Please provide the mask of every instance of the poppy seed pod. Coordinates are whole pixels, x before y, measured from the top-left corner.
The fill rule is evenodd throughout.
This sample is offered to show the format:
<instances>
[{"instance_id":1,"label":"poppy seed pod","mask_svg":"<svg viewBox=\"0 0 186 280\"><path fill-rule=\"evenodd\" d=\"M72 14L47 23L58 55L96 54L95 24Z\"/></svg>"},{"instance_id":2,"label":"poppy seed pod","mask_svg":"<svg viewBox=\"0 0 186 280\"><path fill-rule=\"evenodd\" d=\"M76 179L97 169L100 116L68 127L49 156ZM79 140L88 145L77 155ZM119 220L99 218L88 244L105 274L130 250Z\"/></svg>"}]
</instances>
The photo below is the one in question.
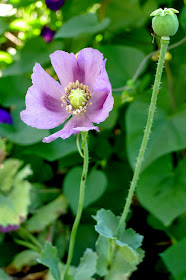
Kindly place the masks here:
<instances>
[{"instance_id":1,"label":"poppy seed pod","mask_svg":"<svg viewBox=\"0 0 186 280\"><path fill-rule=\"evenodd\" d=\"M178 13L178 11L174 9L170 8L170 9L165 8L164 10L160 9L157 10L150 14L152 15L150 16L154 16L152 20L152 27L154 31L157 35L161 37L164 36L173 36L177 32L179 25L178 19L175 13Z\"/></svg>"}]
</instances>

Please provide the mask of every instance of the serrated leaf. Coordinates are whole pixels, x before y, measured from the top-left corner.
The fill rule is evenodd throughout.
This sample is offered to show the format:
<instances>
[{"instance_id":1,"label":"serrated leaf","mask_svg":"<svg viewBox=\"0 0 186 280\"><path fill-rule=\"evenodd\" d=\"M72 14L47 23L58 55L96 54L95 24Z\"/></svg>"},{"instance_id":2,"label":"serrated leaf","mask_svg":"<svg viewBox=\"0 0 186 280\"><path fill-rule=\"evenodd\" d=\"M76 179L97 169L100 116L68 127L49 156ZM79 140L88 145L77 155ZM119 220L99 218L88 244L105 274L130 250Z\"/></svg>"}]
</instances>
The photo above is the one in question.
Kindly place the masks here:
<instances>
[{"instance_id":1,"label":"serrated leaf","mask_svg":"<svg viewBox=\"0 0 186 280\"><path fill-rule=\"evenodd\" d=\"M132 248L135 249L139 248L142 244L143 238L143 236L137 233L131 228L127 229L122 231L120 235L119 240L116 240L116 243L120 246L122 247L127 245L127 246Z\"/></svg>"},{"instance_id":2,"label":"serrated leaf","mask_svg":"<svg viewBox=\"0 0 186 280\"><path fill-rule=\"evenodd\" d=\"M161 258L162 258L169 271L172 273L173 277L177 280L185 280L186 278L186 253L185 255L186 249L186 238L183 239L170 247L165 251L161 254Z\"/></svg>"},{"instance_id":3,"label":"serrated leaf","mask_svg":"<svg viewBox=\"0 0 186 280\"><path fill-rule=\"evenodd\" d=\"M110 272L108 277L106 278L109 280L115 280L122 279L126 280L129 278L133 271L134 271L137 269L137 265L141 262L144 256L144 251L141 249L137 249L135 255L131 255L131 253L129 258L128 252L126 249L126 247L120 247L116 254L112 264ZM127 260L126 258L127 256Z\"/></svg>"},{"instance_id":4,"label":"serrated leaf","mask_svg":"<svg viewBox=\"0 0 186 280\"><path fill-rule=\"evenodd\" d=\"M86 250L82 258L81 259L79 266L76 268L73 274L73 280L88 280L92 279L90 277L94 275L96 272L96 266L97 256L96 252L94 252L90 249L86 249Z\"/></svg>"},{"instance_id":5,"label":"serrated leaf","mask_svg":"<svg viewBox=\"0 0 186 280\"><path fill-rule=\"evenodd\" d=\"M127 268L127 267L131 269L132 272L132 270L139 262L139 258L138 249L141 245L143 238L144 237L138 234L131 228L130 229L124 230L121 234L119 240L117 239L111 241L103 236L100 236L96 244L96 249L98 254L97 269L97 273L101 276L107 275L108 271L108 266L110 266L110 259L113 249L113 247L115 243L120 246L117 246L117 251L115 252L116 256L122 253L122 259L123 259L125 264L126 264L123 272L121 273L128 273ZM119 258L116 264L115 262L115 266L111 269L115 271L111 274L111 275L119 273L120 271L116 272L114 267L120 267L120 263ZM112 264L111 262L111 266L112 268ZM122 250L119 249L122 248Z\"/></svg>"},{"instance_id":6,"label":"serrated leaf","mask_svg":"<svg viewBox=\"0 0 186 280\"><path fill-rule=\"evenodd\" d=\"M26 250L19 253L14 257L13 262L9 265L12 267L18 272L22 270L23 267L28 266L32 266L37 264L37 258L39 257L39 253L33 250Z\"/></svg>"},{"instance_id":7,"label":"serrated leaf","mask_svg":"<svg viewBox=\"0 0 186 280\"><path fill-rule=\"evenodd\" d=\"M162 222L166 226L170 225L174 219L180 215L185 212L186 208L185 199L186 201L186 160L180 161L176 169L173 171L172 160L170 157L166 156L161 158L156 161L151 165L141 174L139 182L137 188L137 194L141 204L144 207Z\"/></svg>"},{"instance_id":8,"label":"serrated leaf","mask_svg":"<svg viewBox=\"0 0 186 280\"><path fill-rule=\"evenodd\" d=\"M21 221L24 221L28 213L28 208L30 201L30 193L31 185L28 181L24 181L23 178L29 175L31 171L29 167L27 166L18 172L16 176L12 180L11 189L7 195L1 194L0 197L0 224L2 227L6 227L10 225L20 225Z\"/></svg>"},{"instance_id":9,"label":"serrated leaf","mask_svg":"<svg viewBox=\"0 0 186 280\"><path fill-rule=\"evenodd\" d=\"M37 210L37 212L27 221L26 226L27 230L32 232L39 231L41 231L47 226L56 220L61 214L65 214L68 206L66 199L63 195L60 195L58 198L44 206Z\"/></svg>"},{"instance_id":10,"label":"serrated leaf","mask_svg":"<svg viewBox=\"0 0 186 280\"><path fill-rule=\"evenodd\" d=\"M155 160L165 154L183 149L186 147L186 128L185 124L186 112L186 108L170 116L165 112L162 109L158 108L156 112L151 134L145 154L144 160L142 164L142 171L148 166ZM137 157L141 143L143 135L144 128L146 124L148 109L149 105L147 103L137 100L129 106L127 113L126 125L127 129L127 150L129 161L134 170ZM136 123L136 116L138 116L138 120Z\"/></svg>"},{"instance_id":11,"label":"serrated leaf","mask_svg":"<svg viewBox=\"0 0 186 280\"><path fill-rule=\"evenodd\" d=\"M96 14L88 14L84 15L79 15L70 19L70 20L63 24L62 26L56 34L55 37L58 38L72 38L77 37L84 34L92 34L97 33L103 30L109 26L110 21L108 18L104 18L104 20L100 22L99 23L98 18Z\"/></svg>"},{"instance_id":12,"label":"serrated leaf","mask_svg":"<svg viewBox=\"0 0 186 280\"><path fill-rule=\"evenodd\" d=\"M131 228L128 229L122 228L119 238L116 238L116 235L120 217L116 217L110 210L100 209L93 218L97 221L97 225L95 227L96 231L101 235L107 238L116 240L116 244L122 247L128 246L126 247L128 247L133 251L141 246L143 240L143 236L137 233Z\"/></svg>"},{"instance_id":13,"label":"serrated leaf","mask_svg":"<svg viewBox=\"0 0 186 280\"><path fill-rule=\"evenodd\" d=\"M36 260L40 263L46 266L50 269L51 273L55 280L60 280L59 262L59 259L57 255L57 251L56 247L52 246L52 245L49 241L45 242L44 248L41 253L39 258Z\"/></svg>"},{"instance_id":14,"label":"serrated leaf","mask_svg":"<svg viewBox=\"0 0 186 280\"><path fill-rule=\"evenodd\" d=\"M59 264L59 269L61 278L59 279L64 280L64 278L65 264L61 262ZM51 273L51 271L49 271L46 275L46 280L55 280ZM73 274L73 273L76 268L74 266L70 266L69 269L69 274L72 274ZM72 280L72 277L69 275L68 277L67 275L67 280ZM88 278L87 280L89 280Z\"/></svg>"},{"instance_id":15,"label":"serrated leaf","mask_svg":"<svg viewBox=\"0 0 186 280\"><path fill-rule=\"evenodd\" d=\"M116 239L116 235L117 229L119 223L120 217L116 217L110 210L100 209L93 218L97 221L97 225L95 227L96 231L101 235L107 238L114 239Z\"/></svg>"},{"instance_id":16,"label":"serrated leaf","mask_svg":"<svg viewBox=\"0 0 186 280\"><path fill-rule=\"evenodd\" d=\"M109 273L109 279L125 279L130 273L136 269L136 266L141 260L139 252L141 252L139 249L143 240L143 236L139 235L132 229L128 229L122 228L120 236L117 240L116 236L117 230L120 218L115 216L110 210L101 209L97 213L93 218L97 221L97 225L95 227L96 231L102 236L98 239L97 246L96 244L97 250L99 263L97 263L97 272L102 276L107 275L108 265L110 261L110 256L113 249L112 247L115 242L118 246L116 253L116 257L114 258L114 262L111 266L111 270Z\"/></svg>"},{"instance_id":17,"label":"serrated leaf","mask_svg":"<svg viewBox=\"0 0 186 280\"><path fill-rule=\"evenodd\" d=\"M16 184L28 177L30 175L32 175L32 171L29 165L27 165L17 173L15 177L14 182Z\"/></svg>"},{"instance_id":18,"label":"serrated leaf","mask_svg":"<svg viewBox=\"0 0 186 280\"><path fill-rule=\"evenodd\" d=\"M109 257L111 250L110 245L111 247L111 244L108 239L103 236L100 235L96 243L96 249L98 256L96 268L96 272L101 276L105 276L107 274L107 270L109 261Z\"/></svg>"},{"instance_id":19,"label":"serrated leaf","mask_svg":"<svg viewBox=\"0 0 186 280\"><path fill-rule=\"evenodd\" d=\"M12 186L13 180L16 173L22 164L21 161L20 161L16 159L8 159L4 161L3 165L0 166L0 189L5 192L9 191Z\"/></svg>"},{"instance_id":20,"label":"serrated leaf","mask_svg":"<svg viewBox=\"0 0 186 280\"><path fill-rule=\"evenodd\" d=\"M102 171L96 170L92 170L89 174L87 178L85 190L84 208L86 207L100 198L104 192L106 188L107 183L107 179L105 175ZM69 202L69 204L75 215L76 211L77 212L79 197L79 192L82 169L82 168L78 167L74 167L76 168L71 169L65 178L63 187L64 193ZM72 195L73 192L73 197Z\"/></svg>"}]
</instances>

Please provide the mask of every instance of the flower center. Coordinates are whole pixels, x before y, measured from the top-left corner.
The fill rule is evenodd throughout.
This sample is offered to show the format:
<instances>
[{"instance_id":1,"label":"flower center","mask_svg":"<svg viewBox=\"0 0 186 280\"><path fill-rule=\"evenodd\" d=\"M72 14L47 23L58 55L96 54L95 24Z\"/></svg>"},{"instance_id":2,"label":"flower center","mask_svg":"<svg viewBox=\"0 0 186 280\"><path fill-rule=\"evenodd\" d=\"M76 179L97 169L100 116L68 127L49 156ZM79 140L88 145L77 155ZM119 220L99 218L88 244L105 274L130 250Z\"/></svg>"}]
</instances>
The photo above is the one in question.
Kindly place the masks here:
<instances>
[{"instance_id":1,"label":"flower center","mask_svg":"<svg viewBox=\"0 0 186 280\"><path fill-rule=\"evenodd\" d=\"M87 106L92 104L90 101L91 96L91 92L89 90L88 86L85 85L81 83L80 84L78 80L75 83L71 82L65 89L65 93L63 97L61 97L62 103L61 105L66 107L66 110L70 113L75 114L79 114L86 111Z\"/></svg>"},{"instance_id":2,"label":"flower center","mask_svg":"<svg viewBox=\"0 0 186 280\"><path fill-rule=\"evenodd\" d=\"M71 90L71 92L69 96L69 99L73 108L78 109L79 109L80 106L83 106L83 108L87 100L86 97L85 91L79 88L78 88L76 89Z\"/></svg>"}]
</instances>

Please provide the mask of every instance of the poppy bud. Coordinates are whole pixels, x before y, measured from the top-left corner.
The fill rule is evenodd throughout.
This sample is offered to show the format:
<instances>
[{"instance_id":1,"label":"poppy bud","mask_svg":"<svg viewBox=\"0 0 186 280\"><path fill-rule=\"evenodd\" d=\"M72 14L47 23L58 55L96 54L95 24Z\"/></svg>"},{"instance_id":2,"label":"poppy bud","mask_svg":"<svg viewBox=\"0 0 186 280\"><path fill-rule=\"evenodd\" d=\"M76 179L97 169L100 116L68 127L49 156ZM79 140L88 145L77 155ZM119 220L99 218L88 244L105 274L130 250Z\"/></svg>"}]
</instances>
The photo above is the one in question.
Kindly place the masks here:
<instances>
[{"instance_id":1,"label":"poppy bud","mask_svg":"<svg viewBox=\"0 0 186 280\"><path fill-rule=\"evenodd\" d=\"M175 13L179 13L180 12L172 8L166 9L168 8L164 8L164 10L160 8L161 9L156 10L153 12L152 12L150 16L153 16L152 23L152 27L155 33L160 37L165 36L167 37L175 35L176 31L177 32L179 25L178 19Z\"/></svg>"}]
</instances>

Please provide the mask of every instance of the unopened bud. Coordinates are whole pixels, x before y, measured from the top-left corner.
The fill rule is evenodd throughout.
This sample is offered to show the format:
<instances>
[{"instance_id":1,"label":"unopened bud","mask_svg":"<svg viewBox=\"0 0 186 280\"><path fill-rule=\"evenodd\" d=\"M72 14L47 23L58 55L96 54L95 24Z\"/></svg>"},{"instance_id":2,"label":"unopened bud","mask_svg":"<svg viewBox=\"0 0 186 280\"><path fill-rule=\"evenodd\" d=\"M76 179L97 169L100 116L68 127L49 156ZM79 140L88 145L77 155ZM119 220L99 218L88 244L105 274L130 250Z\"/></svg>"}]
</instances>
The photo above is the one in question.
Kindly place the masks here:
<instances>
[{"instance_id":1,"label":"unopened bud","mask_svg":"<svg viewBox=\"0 0 186 280\"><path fill-rule=\"evenodd\" d=\"M152 12L150 16L153 16L152 23L152 27L154 31L157 35L161 37L163 36L167 37L175 35L176 31L177 32L179 25L178 19L175 13L179 13L180 12L175 9L171 8L168 8L170 9L164 8L164 10L160 8L161 9L156 10L153 12Z\"/></svg>"}]
</instances>

